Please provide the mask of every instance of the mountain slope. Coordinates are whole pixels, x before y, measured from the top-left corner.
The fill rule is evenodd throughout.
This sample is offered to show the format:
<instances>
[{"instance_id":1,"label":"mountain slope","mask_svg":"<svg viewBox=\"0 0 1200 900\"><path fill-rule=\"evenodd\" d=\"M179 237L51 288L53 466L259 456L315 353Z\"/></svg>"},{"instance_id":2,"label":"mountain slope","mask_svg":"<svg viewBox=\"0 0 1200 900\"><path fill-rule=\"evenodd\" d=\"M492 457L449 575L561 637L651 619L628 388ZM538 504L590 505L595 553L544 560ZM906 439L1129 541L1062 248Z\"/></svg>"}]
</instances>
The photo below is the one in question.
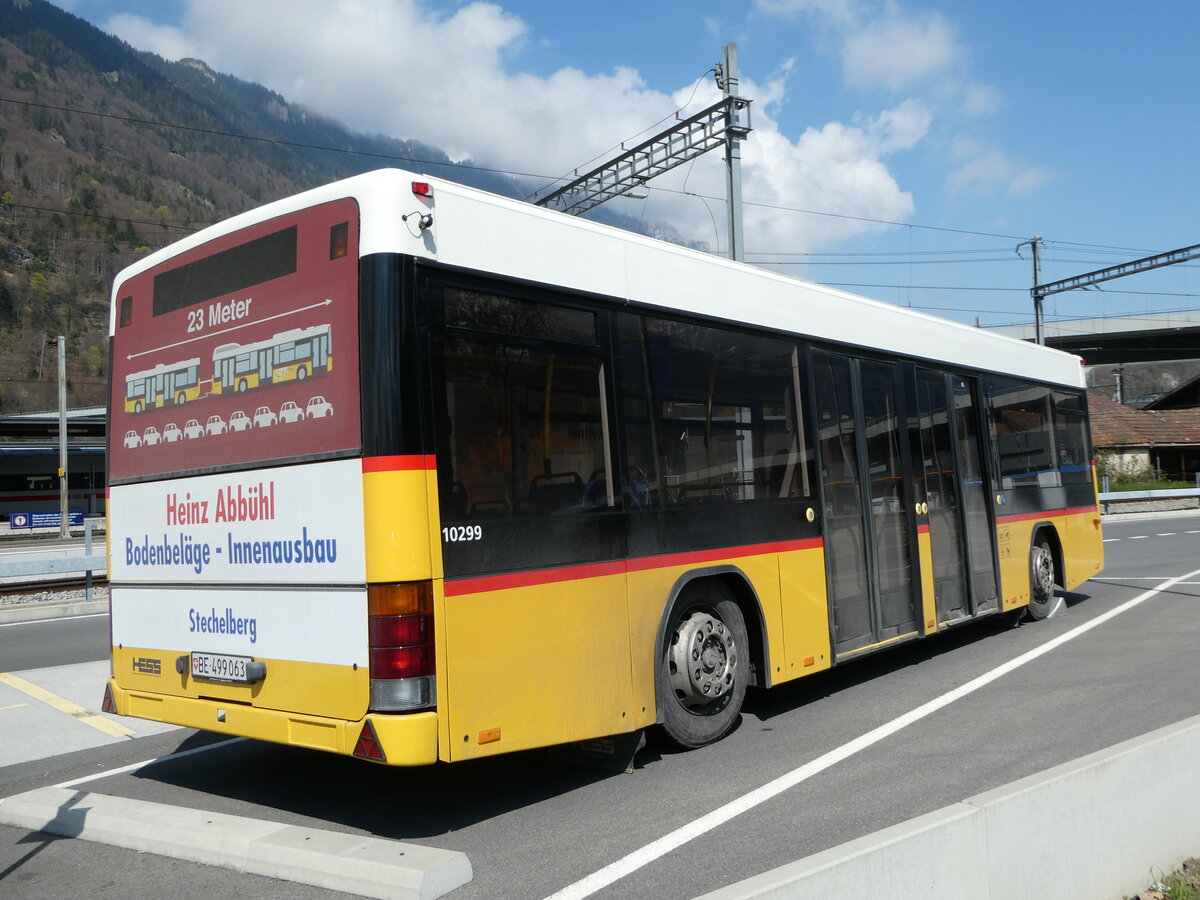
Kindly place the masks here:
<instances>
[{"instance_id":1,"label":"mountain slope","mask_svg":"<svg viewBox=\"0 0 1200 900\"><path fill-rule=\"evenodd\" d=\"M522 193L510 178L452 163L442 151L417 142L354 134L334 121L297 106L264 87L214 72L199 60L168 61L137 50L43 0L0 0L0 414L55 405L54 367L45 365L44 343L59 333L68 336L69 403L76 406L103 402L109 284L117 271L142 255L204 225L300 190L388 164L406 166L508 195Z\"/></svg>"}]
</instances>

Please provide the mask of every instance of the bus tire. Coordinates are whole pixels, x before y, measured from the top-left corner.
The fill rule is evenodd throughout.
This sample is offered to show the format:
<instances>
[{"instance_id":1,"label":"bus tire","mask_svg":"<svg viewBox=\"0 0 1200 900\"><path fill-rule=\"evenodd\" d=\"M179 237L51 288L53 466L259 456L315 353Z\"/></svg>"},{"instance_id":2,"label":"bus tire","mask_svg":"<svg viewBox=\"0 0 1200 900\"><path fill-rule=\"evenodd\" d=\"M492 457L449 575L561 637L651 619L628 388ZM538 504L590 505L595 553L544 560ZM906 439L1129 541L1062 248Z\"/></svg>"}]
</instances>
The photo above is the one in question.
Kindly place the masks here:
<instances>
[{"instance_id":1,"label":"bus tire","mask_svg":"<svg viewBox=\"0 0 1200 900\"><path fill-rule=\"evenodd\" d=\"M248 387L247 382L245 378L242 378L237 381L236 385L236 389L238 393L245 393Z\"/></svg>"},{"instance_id":2,"label":"bus tire","mask_svg":"<svg viewBox=\"0 0 1200 900\"><path fill-rule=\"evenodd\" d=\"M1059 582L1054 553L1047 538L1040 533L1035 538L1030 550L1030 562L1031 594L1028 609L1029 616L1036 621L1046 618L1053 609L1055 597L1055 589Z\"/></svg>"},{"instance_id":3,"label":"bus tire","mask_svg":"<svg viewBox=\"0 0 1200 900\"><path fill-rule=\"evenodd\" d=\"M182 405L186 402L186 394L183 392L179 392L176 396L175 403L177 406Z\"/></svg>"},{"instance_id":4,"label":"bus tire","mask_svg":"<svg viewBox=\"0 0 1200 900\"><path fill-rule=\"evenodd\" d=\"M718 582L704 580L686 590L676 602L670 615L660 653L656 685L662 731L670 742L685 749L697 748L719 740L731 730L739 716L750 675L750 646L744 617L740 608L726 588Z\"/></svg>"},{"instance_id":5,"label":"bus tire","mask_svg":"<svg viewBox=\"0 0 1200 900\"><path fill-rule=\"evenodd\" d=\"M297 370L296 377L297 381L302 382L306 379L308 373L305 366L301 364Z\"/></svg>"},{"instance_id":6,"label":"bus tire","mask_svg":"<svg viewBox=\"0 0 1200 900\"><path fill-rule=\"evenodd\" d=\"M134 406L133 410L135 414L140 414L145 409L143 402L140 400L136 400Z\"/></svg>"}]
</instances>

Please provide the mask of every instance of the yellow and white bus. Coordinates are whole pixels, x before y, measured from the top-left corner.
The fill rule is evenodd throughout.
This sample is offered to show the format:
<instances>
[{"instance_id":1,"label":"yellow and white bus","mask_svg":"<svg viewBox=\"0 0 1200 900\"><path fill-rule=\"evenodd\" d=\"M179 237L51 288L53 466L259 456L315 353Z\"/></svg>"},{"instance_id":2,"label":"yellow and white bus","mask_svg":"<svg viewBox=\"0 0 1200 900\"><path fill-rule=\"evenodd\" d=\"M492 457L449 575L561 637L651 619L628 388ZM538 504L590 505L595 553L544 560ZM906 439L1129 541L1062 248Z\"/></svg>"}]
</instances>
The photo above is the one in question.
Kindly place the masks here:
<instances>
[{"instance_id":1,"label":"yellow and white bus","mask_svg":"<svg viewBox=\"0 0 1200 900\"><path fill-rule=\"evenodd\" d=\"M310 376L332 370L333 360L331 342L330 325L326 324L302 329L293 329L272 335L269 339L246 344L231 343L219 345L213 352L212 365L212 393L217 394L231 392L243 393L263 385L292 380L303 381Z\"/></svg>"},{"instance_id":2,"label":"yellow and white bus","mask_svg":"<svg viewBox=\"0 0 1200 900\"><path fill-rule=\"evenodd\" d=\"M1080 361L1072 356L423 176L383 169L273 203L191 236L120 273L113 290L111 435L123 435L132 415L124 404L125 360L186 351L217 363L230 341L249 346L293 329L321 329L338 348L339 364L317 380L281 379L254 388L254 428L237 390L206 394L195 414L232 423L197 440L110 449L109 523L113 666L104 705L117 713L409 766L459 760L657 728L675 744L693 748L719 739L735 724L747 686L767 688L988 616L1049 614L1056 585L1070 590L1102 569L1102 545ZM317 402L332 415L279 417ZM149 410L137 422L165 426L164 413Z\"/></svg>"},{"instance_id":3,"label":"yellow and white bus","mask_svg":"<svg viewBox=\"0 0 1200 900\"><path fill-rule=\"evenodd\" d=\"M153 369L134 372L125 375L125 387L124 408L127 413L140 413L149 409L159 409L171 405L179 406L200 396L201 390L199 375L201 361L197 358L156 365Z\"/></svg>"}]
</instances>

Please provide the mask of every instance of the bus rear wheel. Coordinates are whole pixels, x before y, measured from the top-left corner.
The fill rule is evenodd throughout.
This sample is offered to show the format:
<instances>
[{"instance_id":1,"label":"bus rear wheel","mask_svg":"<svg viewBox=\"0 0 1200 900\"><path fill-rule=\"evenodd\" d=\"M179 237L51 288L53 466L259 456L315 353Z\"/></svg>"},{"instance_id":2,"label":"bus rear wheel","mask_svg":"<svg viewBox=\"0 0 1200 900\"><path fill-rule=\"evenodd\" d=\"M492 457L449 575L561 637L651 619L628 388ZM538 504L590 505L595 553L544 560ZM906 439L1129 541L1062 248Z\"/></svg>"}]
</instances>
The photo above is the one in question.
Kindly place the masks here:
<instances>
[{"instance_id":1,"label":"bus rear wheel","mask_svg":"<svg viewBox=\"0 0 1200 900\"><path fill-rule=\"evenodd\" d=\"M687 749L700 747L718 740L731 730L740 712L749 676L749 642L743 613L726 588L714 582L691 587L680 597L671 613L660 658L656 684L662 730L670 742Z\"/></svg>"},{"instance_id":2,"label":"bus rear wheel","mask_svg":"<svg viewBox=\"0 0 1200 900\"><path fill-rule=\"evenodd\" d=\"M1028 611L1031 618L1038 620L1046 618L1052 610L1055 596L1055 588L1059 580L1054 555L1048 539L1043 536L1038 536L1031 547L1030 554L1031 596Z\"/></svg>"}]
</instances>

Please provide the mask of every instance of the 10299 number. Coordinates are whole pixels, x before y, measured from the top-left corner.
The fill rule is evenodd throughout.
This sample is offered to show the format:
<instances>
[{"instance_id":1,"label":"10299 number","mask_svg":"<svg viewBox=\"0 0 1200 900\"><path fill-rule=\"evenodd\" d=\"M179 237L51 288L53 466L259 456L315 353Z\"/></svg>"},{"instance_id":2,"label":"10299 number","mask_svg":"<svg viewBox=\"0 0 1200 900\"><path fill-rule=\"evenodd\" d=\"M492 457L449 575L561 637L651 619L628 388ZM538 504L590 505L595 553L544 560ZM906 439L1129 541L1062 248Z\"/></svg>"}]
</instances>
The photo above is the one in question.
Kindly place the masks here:
<instances>
[{"instance_id":1,"label":"10299 number","mask_svg":"<svg viewBox=\"0 0 1200 900\"><path fill-rule=\"evenodd\" d=\"M477 541L482 539L482 527L478 525L472 525L470 526L447 526L442 529L443 538L444 542L451 543L462 542Z\"/></svg>"}]
</instances>

